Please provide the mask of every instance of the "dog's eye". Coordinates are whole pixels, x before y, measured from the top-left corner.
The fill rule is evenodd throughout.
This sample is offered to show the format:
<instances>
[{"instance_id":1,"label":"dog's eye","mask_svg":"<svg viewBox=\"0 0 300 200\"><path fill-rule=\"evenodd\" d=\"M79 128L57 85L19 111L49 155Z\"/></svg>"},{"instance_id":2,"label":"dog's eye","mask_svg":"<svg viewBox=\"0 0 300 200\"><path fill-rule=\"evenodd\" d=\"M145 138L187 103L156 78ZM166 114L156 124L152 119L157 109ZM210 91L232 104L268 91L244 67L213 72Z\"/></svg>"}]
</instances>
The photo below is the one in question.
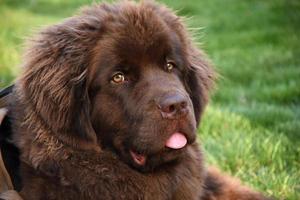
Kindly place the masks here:
<instances>
[{"instance_id":1,"label":"dog's eye","mask_svg":"<svg viewBox=\"0 0 300 200\"><path fill-rule=\"evenodd\" d=\"M173 62L169 62L166 64L166 68L168 72L172 72L175 67L175 64Z\"/></svg>"},{"instance_id":2,"label":"dog's eye","mask_svg":"<svg viewBox=\"0 0 300 200\"><path fill-rule=\"evenodd\" d=\"M122 72L118 72L114 74L111 81L114 83L118 83L116 84L123 83L125 80L125 76Z\"/></svg>"}]
</instances>

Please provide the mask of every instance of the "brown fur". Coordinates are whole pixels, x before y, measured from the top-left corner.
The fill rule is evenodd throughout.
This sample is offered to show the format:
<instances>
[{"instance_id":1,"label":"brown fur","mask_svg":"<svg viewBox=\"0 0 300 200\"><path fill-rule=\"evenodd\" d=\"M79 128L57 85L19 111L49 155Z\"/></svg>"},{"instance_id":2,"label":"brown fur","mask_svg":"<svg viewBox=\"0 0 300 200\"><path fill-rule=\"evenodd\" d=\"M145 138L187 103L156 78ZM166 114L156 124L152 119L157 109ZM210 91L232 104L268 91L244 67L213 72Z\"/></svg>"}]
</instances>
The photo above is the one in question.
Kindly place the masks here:
<instances>
[{"instance_id":1,"label":"brown fur","mask_svg":"<svg viewBox=\"0 0 300 200\"><path fill-rule=\"evenodd\" d=\"M120 3L94 5L83 10L81 14L44 30L32 40L25 56L24 72L17 82L15 92L16 101L13 105L15 141L21 151L23 188L20 194L25 199L148 199L162 200L167 199L265 199L264 197L224 178L214 171L206 171L200 147L195 141L196 128L199 123L201 114L208 100L209 90L213 83L214 73L203 53L194 46L180 18L166 7L150 2L137 3L125 1ZM162 117L162 111L155 105L166 100L166 95L179 97L185 100L187 114L168 118ZM166 139L176 131L184 132L189 144L181 150L171 150L164 147ZM147 156L147 164L140 166L134 163L128 152L132 149ZM113 85L110 80L113 73L122 70L129 80L122 85ZM176 68L172 73L165 70L166 57L176 63Z\"/></svg>"}]
</instances>

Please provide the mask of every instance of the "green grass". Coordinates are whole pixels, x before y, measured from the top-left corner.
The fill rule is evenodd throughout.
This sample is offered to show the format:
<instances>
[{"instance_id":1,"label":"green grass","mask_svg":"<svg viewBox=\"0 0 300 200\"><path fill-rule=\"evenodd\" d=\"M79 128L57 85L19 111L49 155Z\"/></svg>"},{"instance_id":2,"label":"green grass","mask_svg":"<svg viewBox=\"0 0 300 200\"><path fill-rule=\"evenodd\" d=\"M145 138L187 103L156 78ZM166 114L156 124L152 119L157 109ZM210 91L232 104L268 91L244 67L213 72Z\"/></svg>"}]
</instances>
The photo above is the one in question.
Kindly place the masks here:
<instances>
[{"instance_id":1,"label":"green grass","mask_svg":"<svg viewBox=\"0 0 300 200\"><path fill-rule=\"evenodd\" d=\"M194 0L164 0L166 4L177 10L180 15L191 17L189 23L192 28L204 27L198 33L197 40L210 56L213 61L220 76L210 105L205 114L199 131L200 139L205 148L208 162L218 166L228 173L238 177L247 184L279 199L300 200L300 11L300 2L296 0L267 0L263 1L257 0ZM41 26L54 23L74 13L76 9L90 0L53 0L49 1L35 0L0 0L0 87L10 83L19 72L20 56L24 39Z\"/></svg>"}]
</instances>

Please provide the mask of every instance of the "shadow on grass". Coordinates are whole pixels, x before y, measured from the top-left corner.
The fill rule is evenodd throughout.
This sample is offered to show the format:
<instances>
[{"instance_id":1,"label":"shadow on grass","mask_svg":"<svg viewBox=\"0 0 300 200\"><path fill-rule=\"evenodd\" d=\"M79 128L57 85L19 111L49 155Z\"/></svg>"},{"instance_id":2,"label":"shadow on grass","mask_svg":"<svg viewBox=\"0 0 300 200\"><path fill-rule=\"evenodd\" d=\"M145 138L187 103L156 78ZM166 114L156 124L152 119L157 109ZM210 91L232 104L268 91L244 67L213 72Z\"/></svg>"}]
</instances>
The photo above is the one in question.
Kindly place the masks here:
<instances>
[{"instance_id":1,"label":"shadow on grass","mask_svg":"<svg viewBox=\"0 0 300 200\"><path fill-rule=\"evenodd\" d=\"M300 17L300 11L299 13L300 6L300 2L297 0L292 0L288 1L283 1L283 6L278 6L274 8L274 11L278 13L282 13L281 16L282 22L280 23L284 24L288 24L293 28L298 31L300 31L300 25L299 27Z\"/></svg>"}]
</instances>

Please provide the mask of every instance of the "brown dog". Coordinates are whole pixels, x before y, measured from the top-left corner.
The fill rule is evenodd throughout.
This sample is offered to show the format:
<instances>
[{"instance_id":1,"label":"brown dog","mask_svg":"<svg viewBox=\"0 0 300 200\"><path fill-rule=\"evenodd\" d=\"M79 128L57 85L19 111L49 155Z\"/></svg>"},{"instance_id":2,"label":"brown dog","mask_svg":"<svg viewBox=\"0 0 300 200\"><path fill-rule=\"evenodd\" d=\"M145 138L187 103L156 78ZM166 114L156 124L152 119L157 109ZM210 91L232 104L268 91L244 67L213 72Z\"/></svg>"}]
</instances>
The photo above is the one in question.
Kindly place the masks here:
<instances>
[{"instance_id":1,"label":"brown dog","mask_svg":"<svg viewBox=\"0 0 300 200\"><path fill-rule=\"evenodd\" d=\"M35 200L58 199L144 199L165 200L169 199L184 200L209 199L256 200L267 199L260 194L238 184L228 177L222 176L215 170L205 168L200 146L196 142L196 129L209 95L209 90L213 83L214 73L202 52L195 47L180 18L166 7L150 2L137 3L125 1L120 3L95 5L86 9L79 15L66 20L62 23L45 29L32 42L25 56L25 69L16 86L14 93L16 99L11 108L13 115L14 139L21 152L23 187L20 195L25 199Z\"/></svg>"}]
</instances>

